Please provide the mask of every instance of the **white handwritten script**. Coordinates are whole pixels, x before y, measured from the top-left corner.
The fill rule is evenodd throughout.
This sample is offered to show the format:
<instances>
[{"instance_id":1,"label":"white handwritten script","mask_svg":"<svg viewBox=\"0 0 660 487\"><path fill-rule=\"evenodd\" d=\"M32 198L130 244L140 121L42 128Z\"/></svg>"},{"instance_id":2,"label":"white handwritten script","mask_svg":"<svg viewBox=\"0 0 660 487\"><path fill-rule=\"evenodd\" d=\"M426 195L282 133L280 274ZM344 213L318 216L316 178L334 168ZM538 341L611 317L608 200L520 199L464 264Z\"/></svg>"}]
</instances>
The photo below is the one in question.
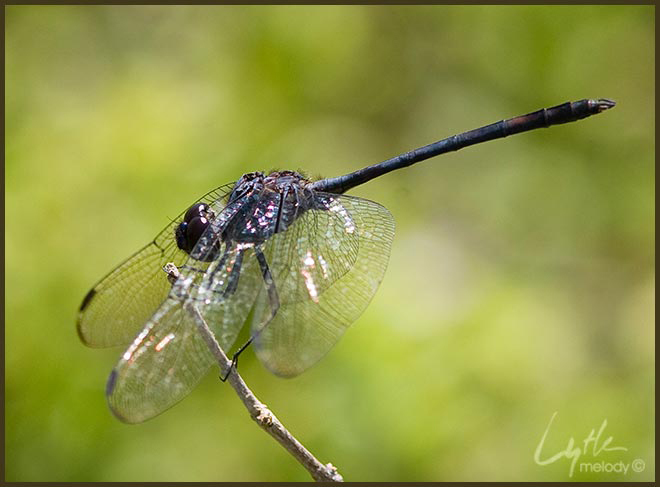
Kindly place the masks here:
<instances>
[{"instance_id":1,"label":"white handwritten script","mask_svg":"<svg viewBox=\"0 0 660 487\"><path fill-rule=\"evenodd\" d=\"M542 451L547 437L554 420L558 413L556 411L552 416L548 425L534 453L534 461L539 465L549 465L563 458L565 458L571 461L569 472L569 477L572 477L576 466L582 456L589 453L595 458L603 452L618 451L627 451L627 448L619 446L610 446L613 440L612 435L604 439L602 437L607 424L607 419L603 420L599 430L592 429L587 437L580 444L571 436L565 449L547 458L542 459ZM616 463L594 462L580 464L580 471L606 471L626 474L631 464L621 461Z\"/></svg>"}]
</instances>

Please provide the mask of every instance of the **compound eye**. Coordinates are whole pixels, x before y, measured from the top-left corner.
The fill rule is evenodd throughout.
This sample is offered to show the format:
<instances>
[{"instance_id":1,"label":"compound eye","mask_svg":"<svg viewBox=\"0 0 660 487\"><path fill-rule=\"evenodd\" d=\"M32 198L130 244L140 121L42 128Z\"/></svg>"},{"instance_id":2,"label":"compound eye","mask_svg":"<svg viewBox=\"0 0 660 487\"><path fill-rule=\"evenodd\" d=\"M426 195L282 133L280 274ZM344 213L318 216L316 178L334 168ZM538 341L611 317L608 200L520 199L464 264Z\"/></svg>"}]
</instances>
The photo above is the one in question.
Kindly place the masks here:
<instances>
[{"instance_id":1,"label":"compound eye","mask_svg":"<svg viewBox=\"0 0 660 487\"><path fill-rule=\"evenodd\" d=\"M193 219L197 217L206 217L209 211L209 206L205 203L197 203L189 208L184 217L184 222L189 222Z\"/></svg>"},{"instance_id":2,"label":"compound eye","mask_svg":"<svg viewBox=\"0 0 660 487\"><path fill-rule=\"evenodd\" d=\"M191 251L193 249L205 231L208 227L210 223L208 219L202 216L198 216L189 221L186 230L186 234L188 247Z\"/></svg>"},{"instance_id":3,"label":"compound eye","mask_svg":"<svg viewBox=\"0 0 660 487\"><path fill-rule=\"evenodd\" d=\"M187 231L188 223L184 221L179 224L175 231L175 237L178 248L187 252L188 253L191 251L188 247Z\"/></svg>"}]
</instances>

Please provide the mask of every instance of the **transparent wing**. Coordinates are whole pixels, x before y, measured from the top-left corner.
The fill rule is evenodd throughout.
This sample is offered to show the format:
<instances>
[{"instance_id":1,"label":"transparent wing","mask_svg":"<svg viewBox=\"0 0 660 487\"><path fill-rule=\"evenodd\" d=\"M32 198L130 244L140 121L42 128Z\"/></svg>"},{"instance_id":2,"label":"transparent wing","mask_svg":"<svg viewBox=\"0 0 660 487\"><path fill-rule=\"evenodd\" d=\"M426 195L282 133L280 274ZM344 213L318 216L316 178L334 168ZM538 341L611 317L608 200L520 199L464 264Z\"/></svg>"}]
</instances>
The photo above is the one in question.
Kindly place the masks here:
<instances>
[{"instance_id":1,"label":"transparent wing","mask_svg":"<svg viewBox=\"0 0 660 487\"><path fill-rule=\"evenodd\" d=\"M124 354L109 378L106 393L110 407L117 417L126 422L135 423L144 421L164 411L185 397L203 377L215 361L187 308L187 303L193 303L213 332L219 344L224 350L228 350L235 340L255 300L259 287L258 281L261 277L258 272L255 260L249 253L254 250L238 246L227 248L213 262L201 262L191 258L179 270L180 274L173 286L169 297L147 323L143 330Z\"/></svg>"},{"instance_id":2,"label":"transparent wing","mask_svg":"<svg viewBox=\"0 0 660 487\"><path fill-rule=\"evenodd\" d=\"M85 344L92 347L105 347L129 344L144 326L146 322L165 300L171 288L166 275L161 268L170 261L179 267L189 256L178 248L174 236L174 231L182 219L183 213L159 233L153 241L117 267L93 287L85 297L80 308L77 324L78 335ZM217 212L221 210L225 197L233 185L229 184L211 191L197 201L212 203Z\"/></svg>"},{"instance_id":3,"label":"transparent wing","mask_svg":"<svg viewBox=\"0 0 660 487\"><path fill-rule=\"evenodd\" d=\"M384 275L394 234L394 220L388 210L375 202L355 197L316 193L313 208L307 211L285 232L274 235L264 246L264 254L269 265L279 300L279 307L273 319L264 326L271 313L273 300L269 295L267 287L262 284L256 302L252 331L256 353L262 363L276 375L287 377L298 375L323 357L364 310L375 293Z\"/></svg>"},{"instance_id":4,"label":"transparent wing","mask_svg":"<svg viewBox=\"0 0 660 487\"><path fill-rule=\"evenodd\" d=\"M195 324L189 314L184 310L182 301L174 298L168 298L127 350L111 373L106 388L106 394L110 408L117 417L126 423L136 423L144 421L164 411L186 396L204 376L213 363L213 358L200 334L196 331Z\"/></svg>"}]
</instances>

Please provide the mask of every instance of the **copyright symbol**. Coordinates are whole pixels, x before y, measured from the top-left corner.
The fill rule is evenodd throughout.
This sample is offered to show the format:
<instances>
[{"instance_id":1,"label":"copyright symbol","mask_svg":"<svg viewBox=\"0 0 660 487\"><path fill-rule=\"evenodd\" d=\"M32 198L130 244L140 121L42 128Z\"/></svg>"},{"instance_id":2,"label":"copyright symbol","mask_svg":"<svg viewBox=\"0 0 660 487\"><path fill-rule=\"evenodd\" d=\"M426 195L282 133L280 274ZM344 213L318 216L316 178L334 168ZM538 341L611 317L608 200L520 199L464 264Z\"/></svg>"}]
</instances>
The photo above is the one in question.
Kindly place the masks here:
<instances>
[{"instance_id":1,"label":"copyright symbol","mask_svg":"<svg viewBox=\"0 0 660 487\"><path fill-rule=\"evenodd\" d=\"M645 469L645 462L641 459L637 459L633 460L632 465L633 472L634 471L638 473L641 472Z\"/></svg>"}]
</instances>

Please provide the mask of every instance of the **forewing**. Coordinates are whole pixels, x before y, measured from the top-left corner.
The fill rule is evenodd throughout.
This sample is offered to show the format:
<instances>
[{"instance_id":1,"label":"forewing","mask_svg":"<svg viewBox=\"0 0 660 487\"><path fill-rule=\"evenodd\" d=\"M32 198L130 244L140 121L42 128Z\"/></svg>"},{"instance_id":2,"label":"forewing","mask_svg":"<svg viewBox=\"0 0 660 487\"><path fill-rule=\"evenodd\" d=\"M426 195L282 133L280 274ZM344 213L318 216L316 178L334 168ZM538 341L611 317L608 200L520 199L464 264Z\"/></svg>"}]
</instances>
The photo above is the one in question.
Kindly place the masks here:
<instances>
[{"instance_id":1,"label":"forewing","mask_svg":"<svg viewBox=\"0 0 660 487\"><path fill-rule=\"evenodd\" d=\"M298 375L323 357L364 310L375 293L384 275L394 233L394 220L388 210L375 202L355 197L316 193L314 208L301 215L287 231L275 235L264 245L264 252L272 272L280 303L276 315L267 325L263 326L271 311L272 304L264 284L257 299L252 330L257 355L263 364L276 375L288 377Z\"/></svg>"},{"instance_id":2,"label":"forewing","mask_svg":"<svg viewBox=\"0 0 660 487\"><path fill-rule=\"evenodd\" d=\"M205 271L182 269L182 276L173 289L173 294L186 294L189 301L193 302L224 351L228 353L235 341L256 299L262 280L252 246L235 245L225 250L222 256L209 264ZM188 265L200 265L191 259Z\"/></svg>"},{"instance_id":3,"label":"forewing","mask_svg":"<svg viewBox=\"0 0 660 487\"><path fill-rule=\"evenodd\" d=\"M107 390L108 402L115 415L126 422L135 423L144 421L164 411L185 397L198 383L215 361L186 306L191 303L195 306L213 332L220 346L226 351L231 347L253 304L257 293L259 276L254 258L248 254L254 250L238 247L226 248L219 258L211 262L200 262L191 258L179 269L180 275L173 286L169 297L147 323L143 330L124 354L109 378ZM226 292L227 286L238 276L232 292ZM240 264L240 274L235 270Z\"/></svg>"},{"instance_id":4,"label":"forewing","mask_svg":"<svg viewBox=\"0 0 660 487\"><path fill-rule=\"evenodd\" d=\"M185 397L203 377L213 363L213 359L192 318L184 309L182 301L170 297L162 305L124 354L112 372L107 383L106 392L109 405L114 414L123 421L129 423L139 423L157 415Z\"/></svg>"},{"instance_id":5,"label":"forewing","mask_svg":"<svg viewBox=\"0 0 660 487\"><path fill-rule=\"evenodd\" d=\"M78 334L85 344L92 347L105 347L129 344L136 335L167 297L171 286L162 268L166 263L172 262L179 267L188 257L186 253L178 249L173 233L183 217L183 213L159 233L153 241L129 258L106 276L89 291L80 308L77 324ZM198 202L208 202L219 212L222 208L226 194L232 189L230 184L218 188L201 197Z\"/></svg>"}]
</instances>

